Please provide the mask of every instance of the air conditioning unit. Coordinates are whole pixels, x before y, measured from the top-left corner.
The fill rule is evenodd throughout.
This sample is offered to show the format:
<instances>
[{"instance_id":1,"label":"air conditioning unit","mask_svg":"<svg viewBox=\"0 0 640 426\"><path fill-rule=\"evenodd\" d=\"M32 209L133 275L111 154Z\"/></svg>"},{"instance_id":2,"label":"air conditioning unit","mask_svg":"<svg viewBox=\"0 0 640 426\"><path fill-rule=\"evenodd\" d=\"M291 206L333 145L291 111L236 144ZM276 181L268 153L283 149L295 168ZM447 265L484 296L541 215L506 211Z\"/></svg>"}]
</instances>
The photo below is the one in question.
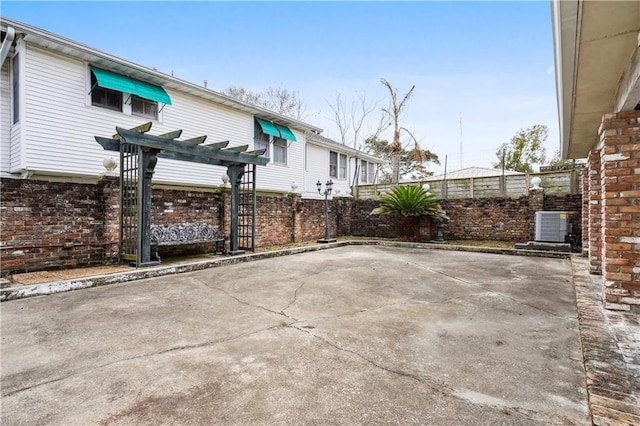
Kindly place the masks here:
<instances>
[{"instance_id":1,"label":"air conditioning unit","mask_svg":"<svg viewBox=\"0 0 640 426\"><path fill-rule=\"evenodd\" d=\"M570 229L568 218L568 213L565 211L537 211L535 214L535 242L557 242L562 243L567 242L567 239Z\"/></svg>"}]
</instances>

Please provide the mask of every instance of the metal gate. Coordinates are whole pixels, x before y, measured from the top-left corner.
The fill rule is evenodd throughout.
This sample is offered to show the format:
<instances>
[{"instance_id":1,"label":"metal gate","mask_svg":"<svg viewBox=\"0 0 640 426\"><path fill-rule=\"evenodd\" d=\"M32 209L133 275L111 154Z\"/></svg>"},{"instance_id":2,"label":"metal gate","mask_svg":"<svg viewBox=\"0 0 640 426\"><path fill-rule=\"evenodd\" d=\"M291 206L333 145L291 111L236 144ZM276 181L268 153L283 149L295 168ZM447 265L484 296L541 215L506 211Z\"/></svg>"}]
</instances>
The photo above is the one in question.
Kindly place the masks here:
<instances>
[{"instance_id":1,"label":"metal gate","mask_svg":"<svg viewBox=\"0 0 640 426\"><path fill-rule=\"evenodd\" d=\"M242 250L248 250L255 251L255 217L256 213L255 209L256 197L255 185L256 171L255 165L246 163L239 190L238 233L238 248Z\"/></svg>"},{"instance_id":2,"label":"metal gate","mask_svg":"<svg viewBox=\"0 0 640 426\"><path fill-rule=\"evenodd\" d=\"M139 178L138 174L139 166L139 148L135 145L123 143L120 146L120 218L119 253L120 261L137 261L140 241L140 225L139 186Z\"/></svg>"}]
</instances>

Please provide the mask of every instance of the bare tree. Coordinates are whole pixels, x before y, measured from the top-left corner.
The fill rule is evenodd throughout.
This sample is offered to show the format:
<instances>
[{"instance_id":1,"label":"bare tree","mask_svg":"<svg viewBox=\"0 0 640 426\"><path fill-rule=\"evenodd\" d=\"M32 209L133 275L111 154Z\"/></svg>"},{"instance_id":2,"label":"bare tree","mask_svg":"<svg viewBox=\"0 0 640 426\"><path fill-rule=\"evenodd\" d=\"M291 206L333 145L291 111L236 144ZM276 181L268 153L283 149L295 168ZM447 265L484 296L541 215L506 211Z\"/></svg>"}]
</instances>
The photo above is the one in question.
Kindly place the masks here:
<instances>
[{"instance_id":1,"label":"bare tree","mask_svg":"<svg viewBox=\"0 0 640 426\"><path fill-rule=\"evenodd\" d=\"M307 115L306 105L300 93L283 88L277 87L269 87L263 92L255 92L241 87L231 86L222 90L221 93L248 103L265 108L286 116L299 120L304 120Z\"/></svg>"},{"instance_id":2,"label":"bare tree","mask_svg":"<svg viewBox=\"0 0 640 426\"><path fill-rule=\"evenodd\" d=\"M359 149L359 144L363 146L365 138L361 135L366 124L370 124L368 118L373 112L377 110L378 101L368 101L365 94L356 92L355 96L348 106L340 91L336 95L334 104L327 102L332 113L332 118L338 129L341 143L345 145L352 145L354 149ZM377 125L368 128L368 137L372 135L377 137L383 129L384 115L381 115Z\"/></svg>"},{"instance_id":3,"label":"bare tree","mask_svg":"<svg viewBox=\"0 0 640 426\"><path fill-rule=\"evenodd\" d=\"M229 86L221 91L223 94L251 104L260 106L264 106L264 102L263 95L245 88L236 86Z\"/></svg>"},{"instance_id":4,"label":"bare tree","mask_svg":"<svg viewBox=\"0 0 640 426\"><path fill-rule=\"evenodd\" d=\"M397 89L392 86L388 81L383 78L381 82L389 91L391 100L389 107L382 110L393 120L394 130L393 139L391 144L392 156L392 183L398 183L400 178L400 155L402 148L399 131L400 131L399 119L407 102L415 89L415 84L400 100L397 93Z\"/></svg>"}]
</instances>

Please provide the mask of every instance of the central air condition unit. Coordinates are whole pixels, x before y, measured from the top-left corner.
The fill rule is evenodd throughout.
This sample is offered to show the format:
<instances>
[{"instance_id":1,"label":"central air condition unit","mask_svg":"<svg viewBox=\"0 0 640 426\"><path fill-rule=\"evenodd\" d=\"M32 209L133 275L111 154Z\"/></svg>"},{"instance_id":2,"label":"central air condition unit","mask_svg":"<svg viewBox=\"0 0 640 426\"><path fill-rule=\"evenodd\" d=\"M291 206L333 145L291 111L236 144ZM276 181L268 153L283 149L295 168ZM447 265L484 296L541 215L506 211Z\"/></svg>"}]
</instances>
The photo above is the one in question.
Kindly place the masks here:
<instances>
[{"instance_id":1,"label":"central air condition unit","mask_svg":"<svg viewBox=\"0 0 640 426\"><path fill-rule=\"evenodd\" d=\"M567 238L569 233L570 228L568 220L568 213L564 211L539 211L535 213L535 241L540 242L557 242L562 243L567 242Z\"/></svg>"}]
</instances>

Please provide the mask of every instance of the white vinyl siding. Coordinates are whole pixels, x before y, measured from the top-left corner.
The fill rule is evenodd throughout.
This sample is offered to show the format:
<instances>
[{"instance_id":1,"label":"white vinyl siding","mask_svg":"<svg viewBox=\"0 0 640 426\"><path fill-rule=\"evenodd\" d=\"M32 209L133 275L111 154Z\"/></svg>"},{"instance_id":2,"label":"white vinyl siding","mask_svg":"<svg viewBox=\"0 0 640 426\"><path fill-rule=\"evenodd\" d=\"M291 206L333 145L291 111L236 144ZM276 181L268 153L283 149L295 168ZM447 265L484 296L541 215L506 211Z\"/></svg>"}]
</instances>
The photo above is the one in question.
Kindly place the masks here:
<instances>
[{"instance_id":1,"label":"white vinyl siding","mask_svg":"<svg viewBox=\"0 0 640 426\"><path fill-rule=\"evenodd\" d=\"M149 121L154 123L150 134L159 134L179 129L183 130L180 140L207 134L206 144L229 140L229 146L248 145L252 146L254 122L253 115L204 100L195 96L166 89L172 100L172 105L165 106L162 113L162 123L155 121L93 106L87 104L87 80L89 76L88 63L28 45L25 55L26 68L23 73L25 84L24 120L26 157L24 167L44 173L95 176L105 171L101 163L108 157L118 158L118 152L104 151L93 136L112 136L116 127L130 128ZM292 129L298 141L290 144L287 150L287 165L257 166L257 189L290 191L291 181L301 182L303 174L304 136L302 132ZM226 168L164 159L159 159L153 179L157 183L215 186L221 185L221 176L226 172Z\"/></svg>"},{"instance_id":2,"label":"white vinyl siding","mask_svg":"<svg viewBox=\"0 0 640 426\"><path fill-rule=\"evenodd\" d=\"M310 196L318 196L316 183L319 179L323 183L329 179L329 151L325 148L319 147L315 145L309 144L307 146L307 153L308 157L307 162L307 170L303 195Z\"/></svg>"}]
</instances>

